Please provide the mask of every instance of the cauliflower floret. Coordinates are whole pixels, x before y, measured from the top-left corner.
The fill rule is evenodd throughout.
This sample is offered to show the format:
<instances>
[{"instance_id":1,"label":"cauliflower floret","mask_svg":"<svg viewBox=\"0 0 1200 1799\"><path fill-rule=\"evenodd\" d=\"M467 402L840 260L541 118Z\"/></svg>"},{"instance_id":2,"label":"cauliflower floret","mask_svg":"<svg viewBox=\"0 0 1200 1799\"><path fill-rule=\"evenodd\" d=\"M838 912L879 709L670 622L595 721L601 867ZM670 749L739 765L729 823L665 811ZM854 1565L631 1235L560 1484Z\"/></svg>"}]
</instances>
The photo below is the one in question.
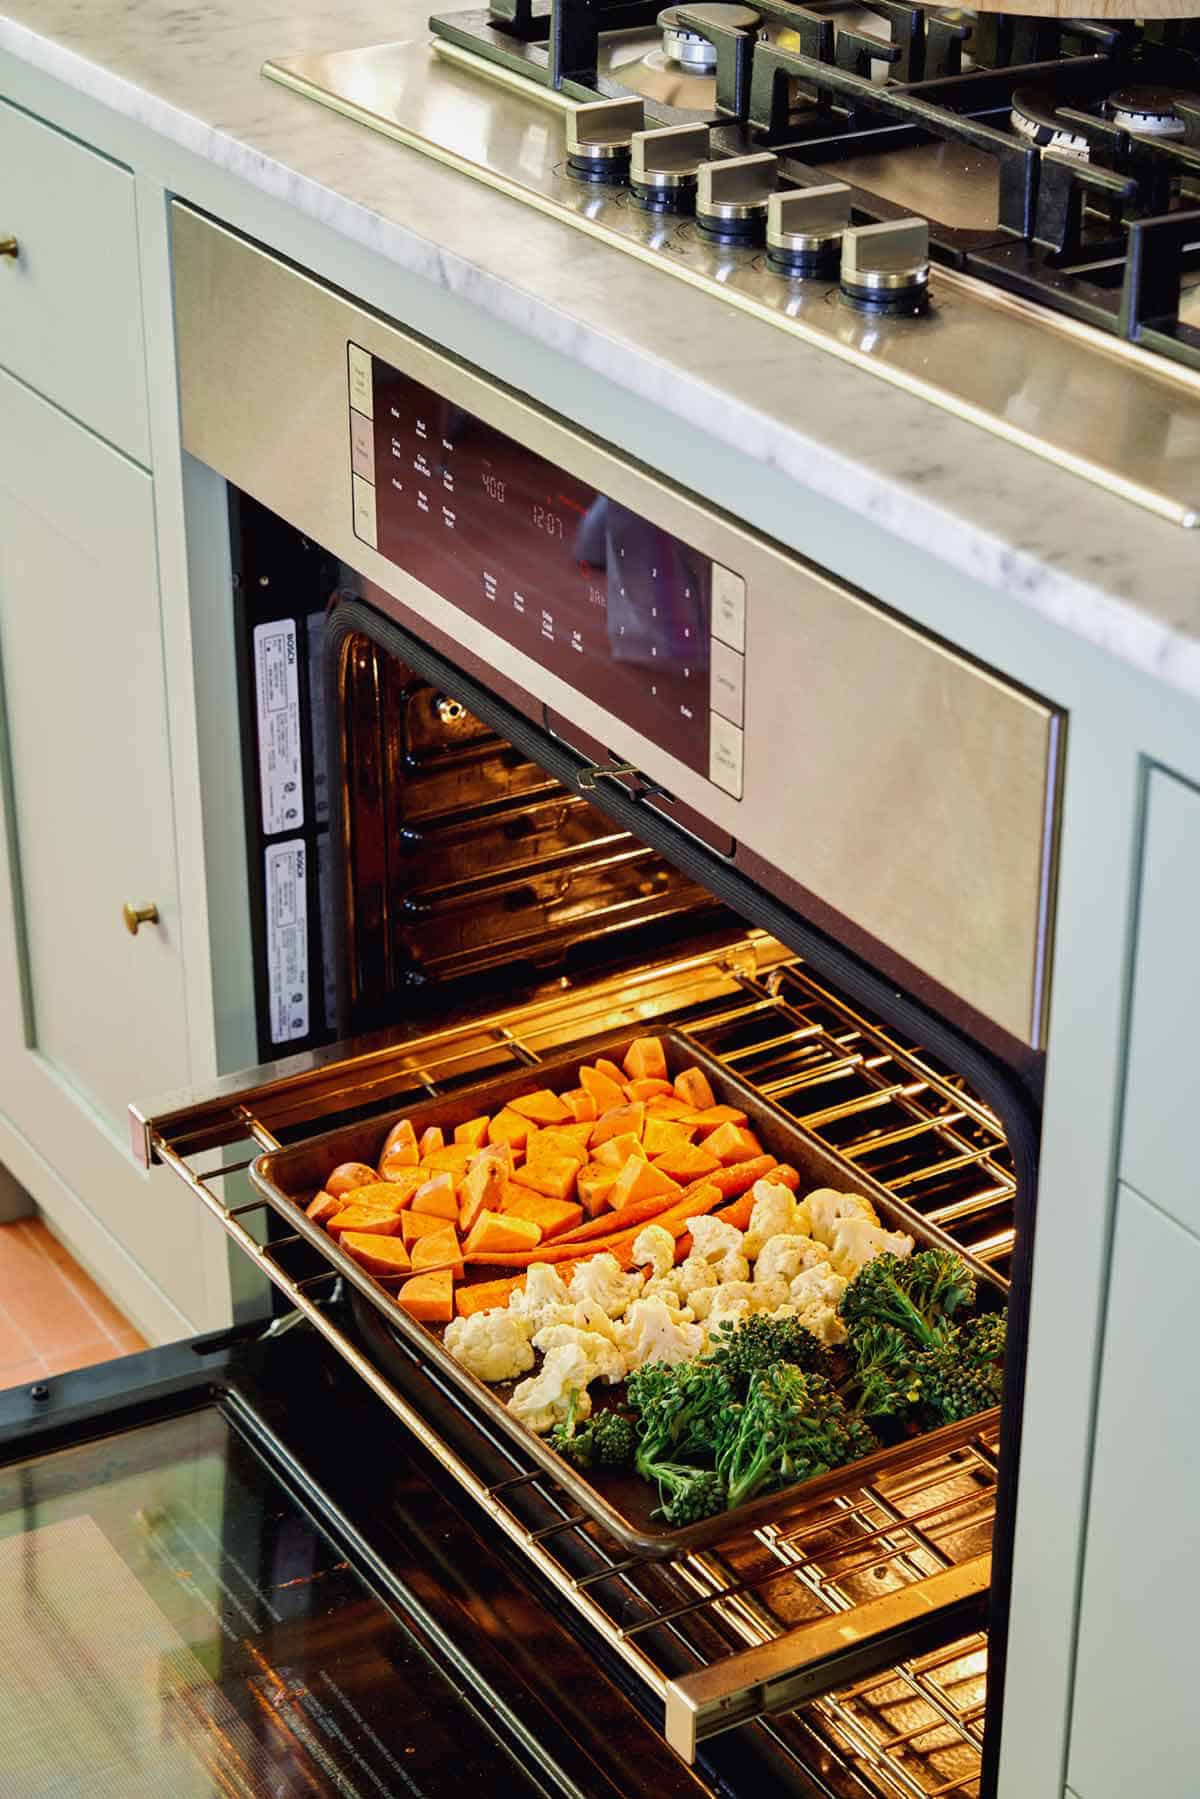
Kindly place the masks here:
<instances>
[{"instance_id":1,"label":"cauliflower floret","mask_svg":"<svg viewBox=\"0 0 1200 1799\"><path fill-rule=\"evenodd\" d=\"M749 1226L743 1236L742 1251L750 1259L757 1257L766 1241L774 1235L797 1232L801 1227L794 1222L795 1202L791 1191L782 1184L760 1179L752 1188L754 1203Z\"/></svg>"},{"instance_id":2,"label":"cauliflower floret","mask_svg":"<svg viewBox=\"0 0 1200 1799\"><path fill-rule=\"evenodd\" d=\"M553 1265L538 1262L529 1267L523 1289L517 1287L510 1296L508 1304L510 1310L528 1321L531 1335L549 1320L549 1312L568 1304L568 1290Z\"/></svg>"},{"instance_id":3,"label":"cauliflower floret","mask_svg":"<svg viewBox=\"0 0 1200 1799\"><path fill-rule=\"evenodd\" d=\"M683 1306L683 1297L680 1289L679 1270L673 1268L668 1274L648 1279L645 1283L639 1298L659 1298L673 1310L678 1312Z\"/></svg>"},{"instance_id":4,"label":"cauliflower floret","mask_svg":"<svg viewBox=\"0 0 1200 1799\"><path fill-rule=\"evenodd\" d=\"M888 1232L865 1218L847 1218L841 1220L834 1231L831 1248L831 1260L836 1270L848 1279L853 1278L860 1268L880 1254L889 1253L902 1258L910 1254L915 1246L912 1237L903 1232Z\"/></svg>"},{"instance_id":5,"label":"cauliflower floret","mask_svg":"<svg viewBox=\"0 0 1200 1799\"><path fill-rule=\"evenodd\" d=\"M717 1271L708 1261L693 1253L687 1257L674 1273L676 1287L681 1298L692 1304L699 1293L717 1288L720 1278Z\"/></svg>"},{"instance_id":6,"label":"cauliflower floret","mask_svg":"<svg viewBox=\"0 0 1200 1799\"><path fill-rule=\"evenodd\" d=\"M628 1372L647 1363L678 1363L699 1354L705 1345L704 1329L699 1324L684 1320L659 1297L639 1299L631 1306L619 1332L619 1344L625 1355Z\"/></svg>"},{"instance_id":7,"label":"cauliflower floret","mask_svg":"<svg viewBox=\"0 0 1200 1799\"><path fill-rule=\"evenodd\" d=\"M642 1290L642 1276L636 1273L629 1275L623 1274L615 1257L606 1252L591 1257L578 1265L567 1290L571 1299L578 1303L593 1302L612 1319L622 1315Z\"/></svg>"},{"instance_id":8,"label":"cauliflower floret","mask_svg":"<svg viewBox=\"0 0 1200 1799\"><path fill-rule=\"evenodd\" d=\"M550 1350L539 1373L520 1382L508 1403L508 1408L537 1434L545 1434L565 1418L572 1391L578 1393L576 1420L583 1421L591 1414L591 1400L586 1390L590 1363L586 1354L577 1343L568 1343Z\"/></svg>"},{"instance_id":9,"label":"cauliflower floret","mask_svg":"<svg viewBox=\"0 0 1200 1799\"><path fill-rule=\"evenodd\" d=\"M692 1240L692 1255L708 1261L718 1260L728 1252L741 1253L743 1245L743 1233L732 1224L710 1215L702 1215L691 1220L689 1227Z\"/></svg>"},{"instance_id":10,"label":"cauliflower floret","mask_svg":"<svg viewBox=\"0 0 1200 1799\"><path fill-rule=\"evenodd\" d=\"M877 1215L869 1202L856 1194L839 1192L832 1189L819 1189L809 1194L797 1208L798 1220L793 1229L802 1232L806 1230L813 1238L827 1245L832 1245L834 1229L841 1220L849 1218L864 1219L873 1224L878 1224Z\"/></svg>"},{"instance_id":11,"label":"cauliflower floret","mask_svg":"<svg viewBox=\"0 0 1200 1799\"><path fill-rule=\"evenodd\" d=\"M673 1236L662 1225L650 1224L643 1229L634 1240L631 1260L636 1267L649 1265L655 1278L663 1278L674 1266L675 1244Z\"/></svg>"},{"instance_id":12,"label":"cauliflower floret","mask_svg":"<svg viewBox=\"0 0 1200 1799\"><path fill-rule=\"evenodd\" d=\"M846 1329L834 1308L818 1300L804 1303L796 1307L794 1313L799 1323L825 1345L830 1346L845 1342L847 1335Z\"/></svg>"},{"instance_id":13,"label":"cauliflower floret","mask_svg":"<svg viewBox=\"0 0 1200 1799\"><path fill-rule=\"evenodd\" d=\"M755 1310L769 1310L774 1314L779 1308L788 1304L791 1298L788 1280L779 1275L763 1280L759 1279L757 1273L752 1287L755 1297Z\"/></svg>"},{"instance_id":14,"label":"cauliflower floret","mask_svg":"<svg viewBox=\"0 0 1200 1799\"><path fill-rule=\"evenodd\" d=\"M806 1236L795 1234L780 1234L768 1239L760 1252L755 1265L755 1282L769 1283L780 1277L789 1282L798 1272L815 1265L828 1266L829 1252Z\"/></svg>"},{"instance_id":15,"label":"cauliflower floret","mask_svg":"<svg viewBox=\"0 0 1200 1799\"><path fill-rule=\"evenodd\" d=\"M588 1382L600 1379L611 1385L622 1379L625 1372L624 1356L613 1339L598 1332L585 1330L571 1325L557 1324L543 1328L533 1339L535 1349L547 1354L560 1347L576 1344L584 1353L588 1362Z\"/></svg>"},{"instance_id":16,"label":"cauliflower floret","mask_svg":"<svg viewBox=\"0 0 1200 1799\"><path fill-rule=\"evenodd\" d=\"M799 1308L812 1304L820 1304L836 1309L848 1284L846 1279L834 1271L827 1261L803 1269L792 1278L789 1289L790 1301Z\"/></svg>"},{"instance_id":17,"label":"cauliflower floret","mask_svg":"<svg viewBox=\"0 0 1200 1799\"><path fill-rule=\"evenodd\" d=\"M526 1319L502 1307L454 1319L447 1326L444 1337L445 1347L470 1373L482 1380L493 1383L514 1379L533 1367L535 1358L530 1343L530 1330Z\"/></svg>"},{"instance_id":18,"label":"cauliflower floret","mask_svg":"<svg viewBox=\"0 0 1200 1799\"><path fill-rule=\"evenodd\" d=\"M616 1343L616 1329L613 1321L605 1311L593 1301L585 1300L569 1308L570 1316L546 1321L555 1324L570 1324L581 1330L602 1335L612 1342Z\"/></svg>"}]
</instances>

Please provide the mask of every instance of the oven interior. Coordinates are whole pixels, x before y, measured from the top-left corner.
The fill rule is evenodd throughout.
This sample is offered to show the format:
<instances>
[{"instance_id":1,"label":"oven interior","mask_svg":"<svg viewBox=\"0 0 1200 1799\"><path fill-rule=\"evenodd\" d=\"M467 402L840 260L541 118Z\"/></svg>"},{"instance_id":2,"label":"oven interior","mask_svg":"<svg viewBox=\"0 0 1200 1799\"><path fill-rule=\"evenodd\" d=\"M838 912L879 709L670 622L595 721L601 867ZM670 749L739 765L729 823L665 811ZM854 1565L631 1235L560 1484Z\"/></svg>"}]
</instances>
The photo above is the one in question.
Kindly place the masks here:
<instances>
[{"instance_id":1,"label":"oven interior","mask_svg":"<svg viewBox=\"0 0 1200 1799\"><path fill-rule=\"evenodd\" d=\"M708 889L548 773L444 685L428 680L385 649L386 632L330 631L324 669L308 669L309 696L327 693L328 804L309 809L326 842L309 861L327 1022L300 1057L224 1083L214 1097L142 1123L145 1156L168 1163L276 1285L279 1305L307 1317L473 1499L594 1650L680 1745L675 1686L714 1677L720 1698L694 1708L694 1744L743 1723L788 1790L846 1796L981 1795L995 1748L986 1700L988 1637L980 1609L951 1603L926 1637L914 1630L905 1590L964 1592L989 1555L1005 1488L998 1413L986 1414L964 1446L813 1506L793 1496L769 1526L730 1534L713 1550L655 1563L626 1556L518 1448L483 1431L457 1396L392 1336L380 1356L382 1322L339 1290L337 1273L248 1194L242 1173L258 1150L537 1064L607 1030L671 1025L1007 1279L1013 1270L1022 1197L1002 1118L951 1064L850 997L792 949L717 903ZM871 1647L856 1660L828 1644L847 1612L872 1620ZM754 1653L775 1643L782 1653L773 1673ZM308 574L325 583L331 570L318 552ZM263 848L250 802L252 863Z\"/></svg>"}]
</instances>

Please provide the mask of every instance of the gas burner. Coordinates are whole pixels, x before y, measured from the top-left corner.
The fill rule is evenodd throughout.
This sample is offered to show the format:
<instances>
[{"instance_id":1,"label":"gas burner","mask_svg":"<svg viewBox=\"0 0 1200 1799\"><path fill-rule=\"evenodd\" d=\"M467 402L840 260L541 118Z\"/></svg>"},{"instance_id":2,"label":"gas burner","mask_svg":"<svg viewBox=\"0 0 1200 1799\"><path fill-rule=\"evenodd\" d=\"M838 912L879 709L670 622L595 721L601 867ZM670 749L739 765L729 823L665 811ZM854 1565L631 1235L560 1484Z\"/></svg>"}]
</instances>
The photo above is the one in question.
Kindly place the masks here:
<instances>
[{"instance_id":1,"label":"gas burner","mask_svg":"<svg viewBox=\"0 0 1200 1799\"><path fill-rule=\"evenodd\" d=\"M1090 148L1087 138L1072 129L1058 118L1053 95L1038 89L1022 88L1013 91L1010 124L1013 130L1032 141L1040 149L1052 149L1072 155L1083 161L1090 160Z\"/></svg>"},{"instance_id":2,"label":"gas burner","mask_svg":"<svg viewBox=\"0 0 1200 1799\"><path fill-rule=\"evenodd\" d=\"M662 32L662 47L667 59L691 74L708 75L716 69L717 53L713 44L693 28L680 23L679 8L672 6L659 13L657 22ZM699 4L688 9L694 16L711 19L714 24L733 30L756 31L761 23L761 16L751 8L737 4L717 3Z\"/></svg>"},{"instance_id":3,"label":"gas burner","mask_svg":"<svg viewBox=\"0 0 1200 1799\"><path fill-rule=\"evenodd\" d=\"M1114 123L1132 134L1165 138L1184 138L1187 126L1174 108L1177 101L1200 105L1200 96L1169 88L1141 86L1117 90L1108 97L1106 106Z\"/></svg>"}]
</instances>

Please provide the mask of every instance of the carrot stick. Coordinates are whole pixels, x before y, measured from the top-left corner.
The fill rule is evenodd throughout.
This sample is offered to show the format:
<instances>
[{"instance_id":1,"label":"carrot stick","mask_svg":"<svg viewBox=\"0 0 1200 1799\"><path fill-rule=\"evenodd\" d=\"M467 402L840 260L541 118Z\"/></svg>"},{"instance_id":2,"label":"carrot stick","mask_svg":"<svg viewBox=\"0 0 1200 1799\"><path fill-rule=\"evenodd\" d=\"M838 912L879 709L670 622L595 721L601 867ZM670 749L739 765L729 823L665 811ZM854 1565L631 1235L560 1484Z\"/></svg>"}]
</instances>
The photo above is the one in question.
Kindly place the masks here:
<instances>
[{"instance_id":1,"label":"carrot stick","mask_svg":"<svg viewBox=\"0 0 1200 1799\"><path fill-rule=\"evenodd\" d=\"M615 1254L621 1261L620 1250L631 1246L643 1226L632 1226L611 1235L594 1239L580 1257L578 1243L567 1243L560 1239L527 1251L477 1252L463 1258L468 1264L482 1266L527 1267L536 1262L559 1262L606 1252ZM706 1180L687 1192L654 1221L675 1235L685 1228L689 1218L710 1212L719 1206L724 1196L714 1183Z\"/></svg>"},{"instance_id":2,"label":"carrot stick","mask_svg":"<svg viewBox=\"0 0 1200 1799\"><path fill-rule=\"evenodd\" d=\"M456 1308L459 1316L468 1316L474 1313L507 1305L514 1290L523 1288L526 1277L524 1273L502 1279L471 1284L459 1284L456 1288Z\"/></svg>"},{"instance_id":3,"label":"carrot stick","mask_svg":"<svg viewBox=\"0 0 1200 1799\"><path fill-rule=\"evenodd\" d=\"M732 1198L752 1187L755 1181L767 1175L779 1179L784 1171L791 1179L784 1182L794 1190L800 1181L797 1172L789 1168L785 1171L769 1156L761 1156L708 1173L693 1182L679 1195L667 1195L636 1202L616 1211L604 1213L555 1237L555 1244L580 1243L614 1235L624 1229L657 1221L667 1212L677 1207L681 1200L705 1187L716 1186L724 1198Z\"/></svg>"},{"instance_id":4,"label":"carrot stick","mask_svg":"<svg viewBox=\"0 0 1200 1799\"><path fill-rule=\"evenodd\" d=\"M755 1202L753 1191L747 1191L732 1202L717 1211L714 1216L742 1231L749 1228ZM793 1192L799 1184L799 1174L789 1165L776 1165L770 1172L769 1179L774 1184L788 1185ZM686 1232L677 1238L675 1257L677 1262L685 1259L693 1247L691 1234Z\"/></svg>"}]
</instances>

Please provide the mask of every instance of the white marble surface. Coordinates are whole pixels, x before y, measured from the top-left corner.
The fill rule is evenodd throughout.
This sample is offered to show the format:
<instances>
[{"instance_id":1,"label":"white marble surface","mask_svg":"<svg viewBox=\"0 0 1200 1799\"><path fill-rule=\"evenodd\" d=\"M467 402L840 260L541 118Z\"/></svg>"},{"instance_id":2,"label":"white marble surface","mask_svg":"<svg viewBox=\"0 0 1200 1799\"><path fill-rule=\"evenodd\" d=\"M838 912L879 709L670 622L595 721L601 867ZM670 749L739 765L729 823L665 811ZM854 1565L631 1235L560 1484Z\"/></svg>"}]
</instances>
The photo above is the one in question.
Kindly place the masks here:
<instances>
[{"instance_id":1,"label":"white marble surface","mask_svg":"<svg viewBox=\"0 0 1200 1799\"><path fill-rule=\"evenodd\" d=\"M879 381L473 182L261 79L262 60L305 50L348 48L420 33L429 6L420 0L182 0L5 0L0 49L314 219L654 404L683 428L720 440L818 496L825 497L1177 689L1200 697L1200 539ZM736 495L712 495L732 512L741 511ZM521 255L512 253L518 214Z\"/></svg>"}]
</instances>

